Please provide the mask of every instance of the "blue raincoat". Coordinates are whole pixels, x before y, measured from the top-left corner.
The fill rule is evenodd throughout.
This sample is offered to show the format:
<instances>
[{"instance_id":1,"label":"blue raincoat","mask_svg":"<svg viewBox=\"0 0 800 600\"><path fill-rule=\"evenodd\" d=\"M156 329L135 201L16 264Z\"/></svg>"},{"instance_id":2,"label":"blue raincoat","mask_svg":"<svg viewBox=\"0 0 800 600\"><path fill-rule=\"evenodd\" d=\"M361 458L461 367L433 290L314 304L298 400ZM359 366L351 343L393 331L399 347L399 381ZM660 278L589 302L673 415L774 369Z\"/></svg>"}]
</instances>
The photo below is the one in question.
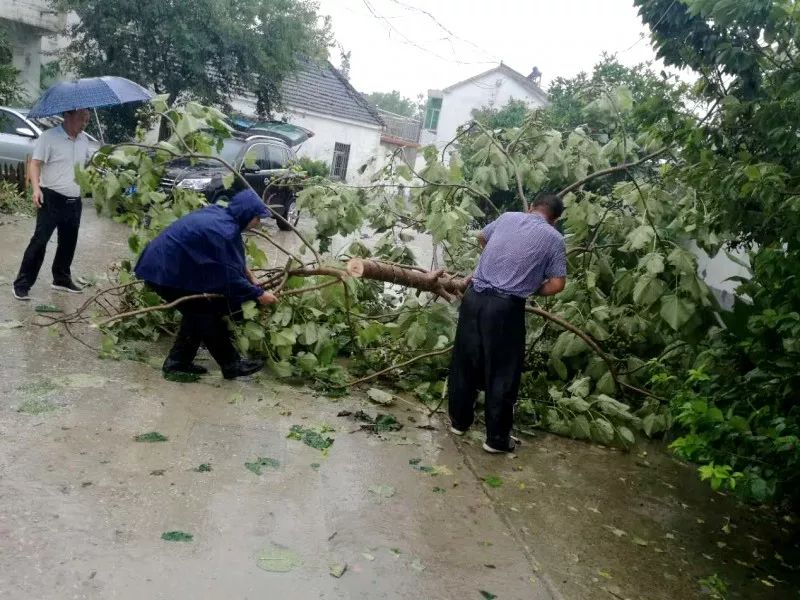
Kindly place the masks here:
<instances>
[{"instance_id":1,"label":"blue raincoat","mask_svg":"<svg viewBox=\"0 0 800 600\"><path fill-rule=\"evenodd\" d=\"M258 298L264 290L252 284L245 275L246 265L242 233L253 217L268 217L268 211L261 199L252 190L246 189L234 195L227 207L212 205L193 212L181 218L169 226L147 245L134 268L139 279L162 286L198 293L217 293L239 303Z\"/></svg>"}]
</instances>

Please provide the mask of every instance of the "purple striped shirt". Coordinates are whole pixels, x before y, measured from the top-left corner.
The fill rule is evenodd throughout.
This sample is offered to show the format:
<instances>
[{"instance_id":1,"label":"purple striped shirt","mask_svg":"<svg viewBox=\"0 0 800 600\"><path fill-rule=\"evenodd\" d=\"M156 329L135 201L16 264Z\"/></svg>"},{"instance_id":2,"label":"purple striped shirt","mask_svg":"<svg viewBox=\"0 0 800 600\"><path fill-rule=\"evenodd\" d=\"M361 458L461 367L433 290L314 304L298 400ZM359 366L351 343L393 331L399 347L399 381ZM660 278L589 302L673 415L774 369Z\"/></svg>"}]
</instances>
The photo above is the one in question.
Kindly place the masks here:
<instances>
[{"instance_id":1,"label":"purple striped shirt","mask_svg":"<svg viewBox=\"0 0 800 600\"><path fill-rule=\"evenodd\" d=\"M473 277L473 286L478 293L488 289L525 298L537 291L545 280L557 277L566 277L566 251L564 238L543 216L537 213L507 212L485 227L482 233L488 242L480 257L478 266Z\"/></svg>"}]
</instances>

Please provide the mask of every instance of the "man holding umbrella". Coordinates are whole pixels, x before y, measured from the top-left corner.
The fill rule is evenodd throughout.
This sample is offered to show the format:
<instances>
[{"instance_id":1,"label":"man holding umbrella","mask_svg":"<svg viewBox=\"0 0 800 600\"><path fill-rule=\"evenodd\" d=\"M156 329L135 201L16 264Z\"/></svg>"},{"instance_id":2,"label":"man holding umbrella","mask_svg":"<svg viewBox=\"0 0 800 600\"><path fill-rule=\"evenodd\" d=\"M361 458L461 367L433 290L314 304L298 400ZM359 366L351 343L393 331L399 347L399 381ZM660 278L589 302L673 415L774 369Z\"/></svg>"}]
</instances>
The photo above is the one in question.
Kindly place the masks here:
<instances>
[{"instance_id":1,"label":"man holding umbrella","mask_svg":"<svg viewBox=\"0 0 800 600\"><path fill-rule=\"evenodd\" d=\"M82 208L79 186L75 178L75 167L84 165L91 156L89 138L84 132L90 117L89 109L132 102L149 101L153 94L132 81L118 77L98 77L58 83L47 90L29 112L29 117L42 117L63 114L63 124L43 133L36 142L31 162L30 175L33 191L33 201L38 210L35 232L23 256L19 272L12 286L13 296L19 300L30 300L29 292L36 280L44 259L47 245L54 231L58 229L58 244L52 267L53 280L51 287L58 291L81 293L81 288L72 281L71 266L76 248Z\"/></svg>"},{"instance_id":2,"label":"man holding umbrella","mask_svg":"<svg viewBox=\"0 0 800 600\"><path fill-rule=\"evenodd\" d=\"M36 142L30 166L30 178L33 190L33 202L37 209L37 217L35 231L24 254L19 272L13 284L13 296L20 300L30 300L29 291L35 282L45 257L46 247L54 231L58 229L58 244L52 267L52 289L79 294L82 290L72 280L70 269L77 243L82 207L80 188L75 179L75 165L84 165L90 156L89 137L83 132L89 121L89 111L84 108L63 113L63 123L44 132Z\"/></svg>"}]
</instances>

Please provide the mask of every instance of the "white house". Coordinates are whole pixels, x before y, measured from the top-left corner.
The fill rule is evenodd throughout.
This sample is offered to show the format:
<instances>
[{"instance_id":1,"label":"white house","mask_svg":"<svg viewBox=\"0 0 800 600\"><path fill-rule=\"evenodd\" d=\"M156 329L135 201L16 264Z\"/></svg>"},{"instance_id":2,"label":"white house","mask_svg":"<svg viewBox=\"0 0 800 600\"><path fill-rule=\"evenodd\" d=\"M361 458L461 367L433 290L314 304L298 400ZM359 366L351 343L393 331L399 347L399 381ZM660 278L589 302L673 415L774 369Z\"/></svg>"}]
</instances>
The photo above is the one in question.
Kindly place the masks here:
<instances>
[{"instance_id":1,"label":"white house","mask_svg":"<svg viewBox=\"0 0 800 600\"><path fill-rule=\"evenodd\" d=\"M326 162L330 167L332 177L353 183L364 180L370 173L370 169L361 169L366 165L374 164L375 157L381 154L381 139L384 123L376 110L354 89L343 75L328 62L319 63L304 61L296 73L287 77L283 82L282 90L285 112L277 118L313 131L315 135L296 149L298 155ZM243 95L231 100L233 110L247 117L256 118L255 96Z\"/></svg>"},{"instance_id":2,"label":"white house","mask_svg":"<svg viewBox=\"0 0 800 600\"><path fill-rule=\"evenodd\" d=\"M12 65L20 71L20 79L28 96L33 100L39 95L43 78L43 68L55 59L54 52L65 45L66 39L59 34L63 33L68 22L68 15L54 11L47 0L0 0L0 25L7 35L12 51Z\"/></svg>"},{"instance_id":3,"label":"white house","mask_svg":"<svg viewBox=\"0 0 800 600\"><path fill-rule=\"evenodd\" d=\"M546 93L540 87L541 74L536 67L528 77L501 63L498 66L484 72L440 90L429 90L427 106L420 142L422 146L434 144L441 150L449 142L456 137L458 128L473 119L473 111L483 108L491 108L500 109L512 99L524 101L532 108L544 106L548 101Z\"/></svg>"}]
</instances>

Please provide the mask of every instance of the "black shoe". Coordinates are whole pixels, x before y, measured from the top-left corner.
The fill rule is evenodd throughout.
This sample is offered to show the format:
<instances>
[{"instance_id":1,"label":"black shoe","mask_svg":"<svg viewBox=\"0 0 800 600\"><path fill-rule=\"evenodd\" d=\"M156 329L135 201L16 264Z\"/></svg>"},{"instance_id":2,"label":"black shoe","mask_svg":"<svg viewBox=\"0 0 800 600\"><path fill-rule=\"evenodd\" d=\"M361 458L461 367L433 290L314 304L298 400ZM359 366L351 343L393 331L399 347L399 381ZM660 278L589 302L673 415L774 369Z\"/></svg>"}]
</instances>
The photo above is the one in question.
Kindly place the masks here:
<instances>
[{"instance_id":1,"label":"black shoe","mask_svg":"<svg viewBox=\"0 0 800 600\"><path fill-rule=\"evenodd\" d=\"M12 293L14 297L18 300L23 301L29 301L30 299L29 291L23 289L16 286L12 285Z\"/></svg>"},{"instance_id":2,"label":"black shoe","mask_svg":"<svg viewBox=\"0 0 800 600\"><path fill-rule=\"evenodd\" d=\"M83 293L83 288L77 285L70 280L70 281L58 283L54 282L51 284L51 288L55 290L78 294Z\"/></svg>"},{"instance_id":3,"label":"black shoe","mask_svg":"<svg viewBox=\"0 0 800 600\"><path fill-rule=\"evenodd\" d=\"M263 360L257 359L247 359L241 358L236 361L222 367L222 374L225 379L232 379L239 377L250 375L259 371L264 367L265 363Z\"/></svg>"},{"instance_id":4,"label":"black shoe","mask_svg":"<svg viewBox=\"0 0 800 600\"><path fill-rule=\"evenodd\" d=\"M175 373L186 373L198 375L203 375L208 373L208 370L204 367L195 363L181 363L167 359L162 366L162 370L166 373L172 372Z\"/></svg>"}]
</instances>

